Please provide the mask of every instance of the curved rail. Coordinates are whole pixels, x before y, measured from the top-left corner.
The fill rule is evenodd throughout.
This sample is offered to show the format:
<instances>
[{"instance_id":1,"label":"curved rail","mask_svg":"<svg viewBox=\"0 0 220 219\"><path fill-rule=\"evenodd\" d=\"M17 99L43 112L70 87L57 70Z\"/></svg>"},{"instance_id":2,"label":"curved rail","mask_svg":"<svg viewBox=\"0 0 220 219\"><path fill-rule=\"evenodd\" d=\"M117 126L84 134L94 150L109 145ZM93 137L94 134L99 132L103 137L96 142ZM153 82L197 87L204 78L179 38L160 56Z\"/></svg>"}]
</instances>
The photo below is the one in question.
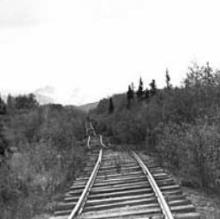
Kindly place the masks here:
<instances>
[{"instance_id":1,"label":"curved rail","mask_svg":"<svg viewBox=\"0 0 220 219\"><path fill-rule=\"evenodd\" d=\"M78 218L87 218L91 219L100 218L122 218L126 217L133 218L142 217L150 218L155 216L165 219L183 218L200 219L199 215L195 210L194 206L187 201L180 190L179 186L159 167L155 164L155 170L148 169L147 165L144 164L144 160L136 153L128 148L119 151L119 155L115 150L108 150L104 152L104 145L102 141L102 136L98 135L97 137L100 138L100 142L103 146L100 150L97 159L97 152L92 154L92 163L96 159L95 166L87 166L85 171L90 171L92 172L88 178L87 172L84 177L79 177L71 188L70 192L66 194L66 197L58 209L55 213L57 219L62 218L71 219ZM171 195L173 198L170 203L166 202L164 195L161 191L164 191L167 196ZM161 183L159 183L160 189L154 177L154 174L159 177ZM122 162L121 156L126 159L126 163ZM101 165L102 159L104 161Z\"/></svg>"},{"instance_id":2,"label":"curved rail","mask_svg":"<svg viewBox=\"0 0 220 219\"><path fill-rule=\"evenodd\" d=\"M100 144L103 148L107 148L107 146L103 143L103 139L102 135L99 135L99 138ZM91 141L91 136L88 136L87 143L88 150L89 149L91 149L90 143Z\"/></svg>"},{"instance_id":3,"label":"curved rail","mask_svg":"<svg viewBox=\"0 0 220 219\"><path fill-rule=\"evenodd\" d=\"M139 156L133 151L132 152L132 153L135 159L138 163L147 177L151 186L152 187L157 198L163 213L165 217L165 219L174 219L174 218L168 205L162 193L153 177L146 165L143 162Z\"/></svg>"},{"instance_id":4,"label":"curved rail","mask_svg":"<svg viewBox=\"0 0 220 219\"><path fill-rule=\"evenodd\" d=\"M92 122L89 123L90 128L92 131L94 136L98 136L97 135L94 128L92 124Z\"/></svg>"},{"instance_id":5,"label":"curved rail","mask_svg":"<svg viewBox=\"0 0 220 219\"><path fill-rule=\"evenodd\" d=\"M85 188L78 201L68 218L69 219L73 219L77 214L81 213L81 212L86 201L89 193L93 185L97 175L99 168L101 164L103 151L102 152L102 148L99 153L99 156L97 160L96 164L90 177L85 187Z\"/></svg>"},{"instance_id":6,"label":"curved rail","mask_svg":"<svg viewBox=\"0 0 220 219\"><path fill-rule=\"evenodd\" d=\"M103 138L101 134L100 136L100 143L102 147L107 148L107 147L103 142Z\"/></svg>"}]
</instances>

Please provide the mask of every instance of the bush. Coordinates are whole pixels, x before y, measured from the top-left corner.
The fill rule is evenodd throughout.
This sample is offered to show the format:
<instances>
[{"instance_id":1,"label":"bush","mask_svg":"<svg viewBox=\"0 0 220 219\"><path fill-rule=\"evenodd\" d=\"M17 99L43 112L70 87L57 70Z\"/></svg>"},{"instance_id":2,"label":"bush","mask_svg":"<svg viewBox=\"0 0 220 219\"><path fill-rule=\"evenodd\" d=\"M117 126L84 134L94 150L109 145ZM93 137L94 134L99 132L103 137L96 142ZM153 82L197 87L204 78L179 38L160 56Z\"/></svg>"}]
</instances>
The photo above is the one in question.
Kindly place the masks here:
<instances>
[{"instance_id":1,"label":"bush","mask_svg":"<svg viewBox=\"0 0 220 219\"><path fill-rule=\"evenodd\" d=\"M193 184L201 186L206 188L217 189L220 181L220 166L219 141L220 129L219 125L220 111L220 71L213 71L208 63L204 66L200 67L196 64L190 67L182 86L174 88L171 86L159 90L153 95L148 95L140 100L134 99L130 102L129 109L127 107L126 98L126 94L117 95L113 96L114 108L114 112L110 116L107 112L106 100L101 102L101 109L93 110L90 115L97 123L97 127L100 132L109 136L111 140L117 143L128 143L144 145L140 143L146 142L142 149L149 150L156 150L160 155L164 163L169 166L178 170L183 177L191 180Z\"/></svg>"},{"instance_id":2,"label":"bush","mask_svg":"<svg viewBox=\"0 0 220 219\"><path fill-rule=\"evenodd\" d=\"M183 177L191 181L192 184L214 189L218 187L220 176L220 165L219 161L220 153L220 137L219 128L215 125L208 125L203 123L200 121L193 125L187 124L181 126L174 124L169 124L162 128L161 127L161 132L158 136L157 149L160 155L164 161L168 161L167 165L179 171Z\"/></svg>"},{"instance_id":3,"label":"bush","mask_svg":"<svg viewBox=\"0 0 220 219\"><path fill-rule=\"evenodd\" d=\"M53 206L49 204L53 199L53 195L57 193L62 187L66 187L66 183L70 183L83 167L85 160L85 150L79 142L84 138L84 125L85 115L81 112L71 107L64 107L60 105L48 105L24 110L13 110L8 114L4 124L5 128L3 134L10 148L15 148L14 152L10 159L5 159L0 166L0 208L5 210L0 212L0 219L15 219L31 218L38 213L51 211Z\"/></svg>"}]
</instances>

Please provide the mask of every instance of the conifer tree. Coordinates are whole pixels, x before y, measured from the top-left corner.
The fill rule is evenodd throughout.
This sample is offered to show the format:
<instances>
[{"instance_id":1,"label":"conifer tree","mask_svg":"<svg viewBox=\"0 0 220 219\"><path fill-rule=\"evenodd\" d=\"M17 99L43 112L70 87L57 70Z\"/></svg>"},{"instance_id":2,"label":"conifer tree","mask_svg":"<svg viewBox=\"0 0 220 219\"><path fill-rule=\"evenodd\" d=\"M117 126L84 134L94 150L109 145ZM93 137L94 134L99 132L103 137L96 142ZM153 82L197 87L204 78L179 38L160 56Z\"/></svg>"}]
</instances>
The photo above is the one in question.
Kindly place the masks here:
<instances>
[{"instance_id":1,"label":"conifer tree","mask_svg":"<svg viewBox=\"0 0 220 219\"><path fill-rule=\"evenodd\" d=\"M170 79L171 81L168 69L166 69L166 85L167 89L170 89L171 88Z\"/></svg>"},{"instance_id":2,"label":"conifer tree","mask_svg":"<svg viewBox=\"0 0 220 219\"><path fill-rule=\"evenodd\" d=\"M143 91L143 83L142 78L140 78L139 85L138 89L136 94L137 94L138 101L139 100L141 100L143 96L144 92Z\"/></svg>"},{"instance_id":3,"label":"conifer tree","mask_svg":"<svg viewBox=\"0 0 220 219\"><path fill-rule=\"evenodd\" d=\"M114 112L114 108L113 99L111 97L109 100L109 113L113 113Z\"/></svg>"},{"instance_id":4,"label":"conifer tree","mask_svg":"<svg viewBox=\"0 0 220 219\"><path fill-rule=\"evenodd\" d=\"M150 84L150 92L151 96L155 95L157 91L155 79L154 81L154 78Z\"/></svg>"},{"instance_id":5,"label":"conifer tree","mask_svg":"<svg viewBox=\"0 0 220 219\"><path fill-rule=\"evenodd\" d=\"M134 90L133 90L131 85L128 86L127 97L127 108L130 108L130 105L131 101L134 97Z\"/></svg>"}]
</instances>

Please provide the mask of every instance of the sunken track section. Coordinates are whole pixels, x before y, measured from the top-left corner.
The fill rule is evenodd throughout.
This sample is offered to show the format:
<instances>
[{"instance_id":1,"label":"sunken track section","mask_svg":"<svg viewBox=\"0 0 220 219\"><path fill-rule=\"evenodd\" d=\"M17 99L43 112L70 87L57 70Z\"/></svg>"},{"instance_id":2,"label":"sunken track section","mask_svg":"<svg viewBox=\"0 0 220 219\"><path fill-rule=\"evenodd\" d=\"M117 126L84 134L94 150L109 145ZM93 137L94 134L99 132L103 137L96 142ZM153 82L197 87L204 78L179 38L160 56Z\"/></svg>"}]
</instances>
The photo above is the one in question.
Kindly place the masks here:
<instances>
[{"instance_id":1,"label":"sunken track section","mask_svg":"<svg viewBox=\"0 0 220 219\"><path fill-rule=\"evenodd\" d=\"M90 153L90 159L87 166L83 172L84 176L76 179L69 191L66 195L63 202L58 206L55 215L55 219L71 219L75 218L80 219L114 219L118 218L139 219L164 219L168 218L183 219L199 219L200 217L191 203L184 195L179 187L172 178L161 169L157 163L147 156L137 154L133 152L125 151L120 151L106 150L102 151L102 158L93 182L79 209L73 214L76 209L77 202L80 198L85 190L84 189L90 179L89 175L94 171L94 166L100 154L97 150ZM161 200L157 197L160 196L156 193L151 181L149 178L149 174L152 176L159 189L168 208L171 212L171 216L167 215L161 205ZM149 173L142 167L147 165Z\"/></svg>"}]
</instances>

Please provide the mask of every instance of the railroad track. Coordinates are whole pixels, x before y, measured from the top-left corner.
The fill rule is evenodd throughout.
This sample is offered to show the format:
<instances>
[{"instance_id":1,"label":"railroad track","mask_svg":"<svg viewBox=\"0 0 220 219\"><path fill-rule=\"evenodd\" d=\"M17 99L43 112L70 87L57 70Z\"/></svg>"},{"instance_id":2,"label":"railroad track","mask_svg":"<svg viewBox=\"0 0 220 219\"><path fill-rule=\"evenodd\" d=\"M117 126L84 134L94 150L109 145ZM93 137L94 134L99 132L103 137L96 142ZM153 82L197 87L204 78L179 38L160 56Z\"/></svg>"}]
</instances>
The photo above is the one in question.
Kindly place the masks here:
<instances>
[{"instance_id":1,"label":"railroad track","mask_svg":"<svg viewBox=\"0 0 220 219\"><path fill-rule=\"evenodd\" d=\"M76 179L70 189L65 195L64 201L58 205L53 218L58 219L92 219L129 218L141 219L145 218L152 219L170 219L174 218L181 219L196 219L201 218L189 200L183 194L179 185L150 157L142 154L140 155L133 151L125 150L116 151L108 149L95 150L89 152L89 159L81 177Z\"/></svg>"}]
</instances>

